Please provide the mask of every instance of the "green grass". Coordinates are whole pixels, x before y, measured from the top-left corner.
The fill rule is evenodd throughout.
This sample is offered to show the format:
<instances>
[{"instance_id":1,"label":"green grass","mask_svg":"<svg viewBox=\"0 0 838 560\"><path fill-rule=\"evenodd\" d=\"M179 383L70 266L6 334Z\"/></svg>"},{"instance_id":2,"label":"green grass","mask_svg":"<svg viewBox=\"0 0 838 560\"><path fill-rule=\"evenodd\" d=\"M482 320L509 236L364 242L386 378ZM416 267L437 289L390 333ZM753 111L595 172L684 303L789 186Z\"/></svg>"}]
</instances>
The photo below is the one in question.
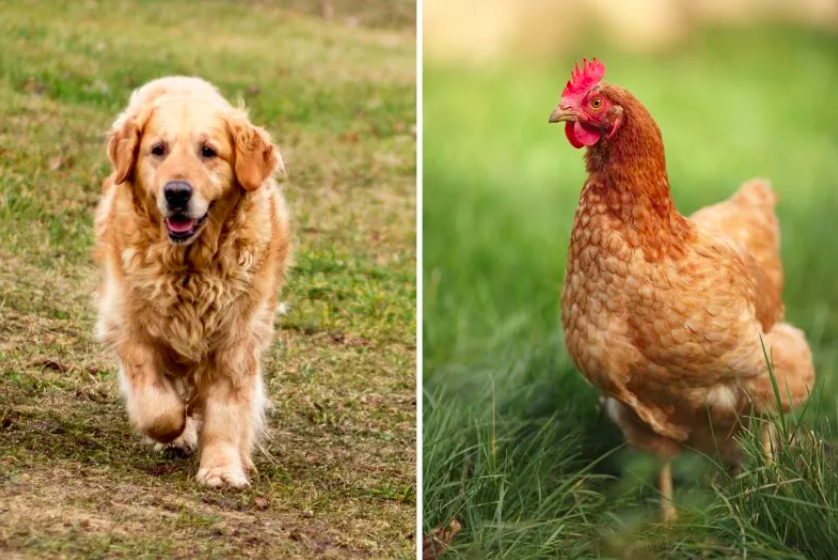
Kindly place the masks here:
<instances>
[{"instance_id":1,"label":"green grass","mask_svg":"<svg viewBox=\"0 0 838 560\"><path fill-rule=\"evenodd\" d=\"M415 42L412 1L353 0L341 3L327 19L292 2L6 2L0 20L0 556L30 558L239 558L413 558L415 521ZM272 131L289 169L284 188L295 220L296 264L282 298L292 310L278 321L277 339L264 358L269 393L276 407L269 420L270 434L255 458L260 475L251 488L240 492L201 489L194 483L195 459L167 459L149 449L129 429L115 383L115 358L92 341L94 314L92 298L99 274L92 260L92 216L108 166L104 134L134 88L152 78L175 73L197 74L215 83L231 99L244 98L255 122Z\"/></svg>"},{"instance_id":2,"label":"green grass","mask_svg":"<svg viewBox=\"0 0 838 560\"><path fill-rule=\"evenodd\" d=\"M673 51L655 55L629 55L595 38L575 51L536 64L514 59L477 69L427 61L424 82L424 344L423 493L425 531L457 518L464 526L447 558L531 560L554 558L834 558L838 543L838 463L831 448L838 405L838 291L833 247L838 209L838 107L832 100L838 90L838 37L805 30L779 28L706 30ZM675 462L676 498L681 520L668 530L659 525L654 457L625 448L620 433L601 412L595 390L584 383L565 352L559 319L559 298L571 221L584 178L583 154L569 146L561 128L546 125L575 58L594 55L606 61L608 80L629 88L648 106L663 132L674 201L684 214L729 196L741 182L757 175L770 178L779 194L788 320L806 331L814 352L819 383L804 417L787 418L789 433L800 423L796 449L785 445L775 465L765 465L754 436L744 438L749 458L741 475L732 475L714 465L714 458L686 453Z\"/></svg>"}]
</instances>

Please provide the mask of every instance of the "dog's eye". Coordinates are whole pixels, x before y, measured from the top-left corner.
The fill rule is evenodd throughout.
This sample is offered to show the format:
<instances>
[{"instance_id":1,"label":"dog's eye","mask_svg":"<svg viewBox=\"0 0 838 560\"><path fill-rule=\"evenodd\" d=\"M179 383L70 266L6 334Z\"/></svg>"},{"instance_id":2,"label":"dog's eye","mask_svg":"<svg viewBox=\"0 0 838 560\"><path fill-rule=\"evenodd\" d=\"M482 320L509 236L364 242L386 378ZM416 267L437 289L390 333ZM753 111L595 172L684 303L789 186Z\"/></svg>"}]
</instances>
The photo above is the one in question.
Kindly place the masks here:
<instances>
[{"instance_id":1,"label":"dog's eye","mask_svg":"<svg viewBox=\"0 0 838 560\"><path fill-rule=\"evenodd\" d=\"M217 155L215 151L210 147L206 145L202 147L202 151L201 152L203 157L208 159L213 158Z\"/></svg>"},{"instance_id":2,"label":"dog's eye","mask_svg":"<svg viewBox=\"0 0 838 560\"><path fill-rule=\"evenodd\" d=\"M151 152L154 156L161 157L166 154L166 145L162 143L158 143L152 147Z\"/></svg>"}]
</instances>

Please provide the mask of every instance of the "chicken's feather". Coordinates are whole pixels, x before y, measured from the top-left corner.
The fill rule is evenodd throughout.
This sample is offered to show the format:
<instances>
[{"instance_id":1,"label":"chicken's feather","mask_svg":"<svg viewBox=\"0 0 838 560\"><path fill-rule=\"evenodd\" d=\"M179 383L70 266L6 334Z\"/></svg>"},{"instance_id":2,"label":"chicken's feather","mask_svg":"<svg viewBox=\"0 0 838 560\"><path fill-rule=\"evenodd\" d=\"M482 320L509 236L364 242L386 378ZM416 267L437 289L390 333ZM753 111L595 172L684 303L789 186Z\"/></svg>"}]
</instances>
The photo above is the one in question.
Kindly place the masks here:
<instances>
[{"instance_id":1,"label":"chicken's feather","mask_svg":"<svg viewBox=\"0 0 838 560\"><path fill-rule=\"evenodd\" d=\"M775 197L765 182L751 181L729 200L701 210L688 219L678 213L670 196L660 133L648 112L628 91L608 83L598 89L623 111L618 131L587 150L588 179L580 197L572 230L562 300L562 319L568 351L580 370L607 398L616 399L613 416L631 443L660 451L685 444L707 450L731 440L751 404L762 410L771 406L771 383L761 341L769 348L784 407L803 401L814 377L810 351L802 333L782 322L782 269L779 257L779 228L773 209Z\"/></svg>"}]
</instances>

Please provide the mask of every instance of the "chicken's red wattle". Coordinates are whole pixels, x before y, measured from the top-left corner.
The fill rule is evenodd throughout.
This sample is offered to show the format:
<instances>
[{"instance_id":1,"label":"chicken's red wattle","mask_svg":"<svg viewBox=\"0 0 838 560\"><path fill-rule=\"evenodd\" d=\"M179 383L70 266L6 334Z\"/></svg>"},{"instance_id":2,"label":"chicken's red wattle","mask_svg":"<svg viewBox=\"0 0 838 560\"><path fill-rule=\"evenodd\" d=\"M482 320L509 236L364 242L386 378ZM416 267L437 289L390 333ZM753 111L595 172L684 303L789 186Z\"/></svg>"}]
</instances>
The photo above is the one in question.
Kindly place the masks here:
<instances>
[{"instance_id":1,"label":"chicken's red wattle","mask_svg":"<svg viewBox=\"0 0 838 560\"><path fill-rule=\"evenodd\" d=\"M601 134L597 131L586 128L578 121L574 122L568 122L565 129L566 135L571 144L578 149L584 146L591 146L595 144L599 141Z\"/></svg>"}]
</instances>

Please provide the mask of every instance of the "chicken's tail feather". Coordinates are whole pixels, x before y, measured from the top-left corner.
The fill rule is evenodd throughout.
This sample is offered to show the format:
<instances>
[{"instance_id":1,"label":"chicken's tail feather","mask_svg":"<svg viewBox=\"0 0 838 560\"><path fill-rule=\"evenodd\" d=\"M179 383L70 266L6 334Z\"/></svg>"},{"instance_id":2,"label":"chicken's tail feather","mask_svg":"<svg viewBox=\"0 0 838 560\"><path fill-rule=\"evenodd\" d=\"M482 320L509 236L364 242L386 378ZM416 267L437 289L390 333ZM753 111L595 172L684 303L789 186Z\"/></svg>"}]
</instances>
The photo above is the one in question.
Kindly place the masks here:
<instances>
[{"instance_id":1,"label":"chicken's tail feather","mask_svg":"<svg viewBox=\"0 0 838 560\"><path fill-rule=\"evenodd\" d=\"M755 379L749 391L754 398L754 404L757 411L773 411L777 409L777 400L778 396L783 409L788 410L792 406L806 401L813 386L815 375L810 347L802 331L786 323L777 323L763 339L764 345L772 366L772 371L779 395L775 394L774 383L766 366L764 374Z\"/></svg>"},{"instance_id":2,"label":"chicken's tail feather","mask_svg":"<svg viewBox=\"0 0 838 560\"><path fill-rule=\"evenodd\" d=\"M779 251L779 224L774 211L776 196L767 179L753 179L743 184L732 197L725 201L702 209L691 216L694 221L728 237L738 244L745 252L749 253L771 282L775 296L778 300L783 286L783 274Z\"/></svg>"},{"instance_id":3,"label":"chicken's tail feather","mask_svg":"<svg viewBox=\"0 0 838 560\"><path fill-rule=\"evenodd\" d=\"M772 213L773 209L777 202L777 197L768 179L754 178L744 183L733 196L732 199L740 204L745 204L749 206L768 207Z\"/></svg>"}]
</instances>

